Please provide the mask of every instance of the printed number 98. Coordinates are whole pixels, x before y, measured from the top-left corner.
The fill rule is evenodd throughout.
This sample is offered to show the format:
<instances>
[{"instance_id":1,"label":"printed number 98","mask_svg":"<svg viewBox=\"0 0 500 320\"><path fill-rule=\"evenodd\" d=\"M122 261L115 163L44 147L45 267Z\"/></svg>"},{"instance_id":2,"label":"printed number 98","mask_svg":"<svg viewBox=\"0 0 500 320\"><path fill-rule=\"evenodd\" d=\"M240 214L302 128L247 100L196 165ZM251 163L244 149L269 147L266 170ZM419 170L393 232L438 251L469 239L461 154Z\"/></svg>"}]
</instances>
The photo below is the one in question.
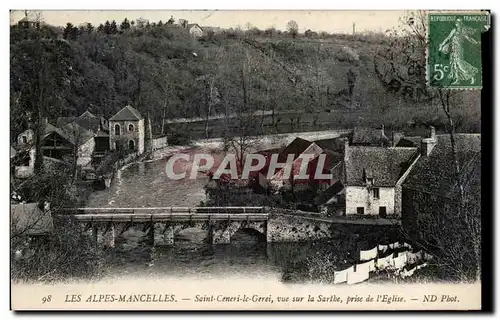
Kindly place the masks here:
<instances>
[{"instance_id":1,"label":"printed number 98","mask_svg":"<svg viewBox=\"0 0 500 320\"><path fill-rule=\"evenodd\" d=\"M51 302L51 295L49 295L47 296L42 298L42 304L46 303Z\"/></svg>"},{"instance_id":2,"label":"printed number 98","mask_svg":"<svg viewBox=\"0 0 500 320\"><path fill-rule=\"evenodd\" d=\"M441 80L444 78L444 73L447 73L449 70L449 66L443 66L443 64L435 64L434 67L434 77L433 75L434 80L440 81Z\"/></svg>"}]
</instances>

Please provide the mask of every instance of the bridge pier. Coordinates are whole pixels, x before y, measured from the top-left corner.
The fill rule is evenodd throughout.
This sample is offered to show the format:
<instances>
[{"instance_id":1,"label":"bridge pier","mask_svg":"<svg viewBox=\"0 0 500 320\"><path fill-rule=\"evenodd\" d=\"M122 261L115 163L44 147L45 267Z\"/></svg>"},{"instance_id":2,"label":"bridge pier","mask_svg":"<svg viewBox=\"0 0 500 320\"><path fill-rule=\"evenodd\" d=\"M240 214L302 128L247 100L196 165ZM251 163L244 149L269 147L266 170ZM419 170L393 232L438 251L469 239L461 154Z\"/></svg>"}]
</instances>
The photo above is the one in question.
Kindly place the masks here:
<instances>
[{"instance_id":1,"label":"bridge pier","mask_svg":"<svg viewBox=\"0 0 500 320\"><path fill-rule=\"evenodd\" d=\"M115 228L113 224L109 224L111 225L94 227L94 234L95 240L97 245L106 248L114 248L115 246Z\"/></svg>"},{"instance_id":2,"label":"bridge pier","mask_svg":"<svg viewBox=\"0 0 500 320\"><path fill-rule=\"evenodd\" d=\"M174 243L174 228L172 225L165 223L154 223L154 226L152 231L153 233L153 245L156 246L160 246L173 245Z\"/></svg>"}]
</instances>

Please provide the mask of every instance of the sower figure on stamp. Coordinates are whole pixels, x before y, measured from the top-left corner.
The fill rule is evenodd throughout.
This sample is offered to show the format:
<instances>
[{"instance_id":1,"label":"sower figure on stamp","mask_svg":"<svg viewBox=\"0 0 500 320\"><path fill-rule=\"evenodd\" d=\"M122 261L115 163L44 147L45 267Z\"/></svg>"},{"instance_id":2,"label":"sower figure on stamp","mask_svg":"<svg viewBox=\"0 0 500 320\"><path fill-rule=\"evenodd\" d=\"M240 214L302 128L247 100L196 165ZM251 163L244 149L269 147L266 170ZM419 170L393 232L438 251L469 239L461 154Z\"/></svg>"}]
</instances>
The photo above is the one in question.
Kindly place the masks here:
<instances>
[{"instance_id":1,"label":"sower figure on stamp","mask_svg":"<svg viewBox=\"0 0 500 320\"><path fill-rule=\"evenodd\" d=\"M455 27L439 46L439 51L440 51L446 54L450 54L450 72L448 77L453 80L452 85L456 84L460 81L470 81L471 85L475 83L475 77L478 72L478 69L467 62L463 56L463 49L464 39L474 44L480 44L468 35L473 30L472 29L464 27L461 19L456 19Z\"/></svg>"}]
</instances>

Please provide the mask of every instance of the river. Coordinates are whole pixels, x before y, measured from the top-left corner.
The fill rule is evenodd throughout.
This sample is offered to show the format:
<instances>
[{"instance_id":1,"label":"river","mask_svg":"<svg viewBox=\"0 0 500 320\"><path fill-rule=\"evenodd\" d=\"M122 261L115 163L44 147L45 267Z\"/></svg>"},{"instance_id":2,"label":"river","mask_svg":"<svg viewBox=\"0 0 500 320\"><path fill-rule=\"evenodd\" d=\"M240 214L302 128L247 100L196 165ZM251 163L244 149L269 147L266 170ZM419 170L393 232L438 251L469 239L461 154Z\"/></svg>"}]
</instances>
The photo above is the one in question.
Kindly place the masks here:
<instances>
[{"instance_id":1,"label":"river","mask_svg":"<svg viewBox=\"0 0 500 320\"><path fill-rule=\"evenodd\" d=\"M332 267L346 265L356 250L356 244L342 239L316 242L294 243L271 243L259 242L257 236L239 231L232 237L231 244L223 245L206 244L204 231L196 229L186 229L176 236L174 245L169 247L153 247L147 243L147 235L140 230L132 229L116 239L116 248L110 252L106 264L110 271L109 276L147 276L155 277L163 275L186 277L217 278L231 276L235 277L270 278L280 281L300 282L312 278L320 278L331 273ZM197 206L205 199L204 186L209 178L203 177L194 180L186 179L177 181L169 179L165 172L166 162L169 157L167 152L163 158L147 162L132 163L121 169L116 175L109 189L92 192L87 203L87 207L140 207ZM192 154L201 149L192 148L182 151Z\"/></svg>"}]
</instances>

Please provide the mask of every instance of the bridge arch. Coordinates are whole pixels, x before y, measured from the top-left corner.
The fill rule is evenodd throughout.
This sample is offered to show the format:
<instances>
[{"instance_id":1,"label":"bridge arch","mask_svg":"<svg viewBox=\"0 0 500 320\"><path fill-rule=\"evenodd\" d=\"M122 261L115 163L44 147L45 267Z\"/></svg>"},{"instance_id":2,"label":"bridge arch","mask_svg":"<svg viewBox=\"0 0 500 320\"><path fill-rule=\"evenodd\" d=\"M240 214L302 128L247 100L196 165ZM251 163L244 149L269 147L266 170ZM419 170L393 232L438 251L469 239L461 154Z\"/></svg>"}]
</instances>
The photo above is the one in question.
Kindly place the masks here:
<instances>
[{"instance_id":1,"label":"bridge arch","mask_svg":"<svg viewBox=\"0 0 500 320\"><path fill-rule=\"evenodd\" d=\"M257 241L258 242L266 242L267 239L266 234L253 228L242 227L235 231L231 236L230 241L241 241L241 239L245 239L246 238L251 237L252 241L251 242Z\"/></svg>"},{"instance_id":2,"label":"bridge arch","mask_svg":"<svg viewBox=\"0 0 500 320\"><path fill-rule=\"evenodd\" d=\"M234 223L229 233L229 239L232 239L235 234L239 233L243 233L249 235L255 236L259 241L267 241L267 222L248 222L244 221L242 222Z\"/></svg>"}]
</instances>

